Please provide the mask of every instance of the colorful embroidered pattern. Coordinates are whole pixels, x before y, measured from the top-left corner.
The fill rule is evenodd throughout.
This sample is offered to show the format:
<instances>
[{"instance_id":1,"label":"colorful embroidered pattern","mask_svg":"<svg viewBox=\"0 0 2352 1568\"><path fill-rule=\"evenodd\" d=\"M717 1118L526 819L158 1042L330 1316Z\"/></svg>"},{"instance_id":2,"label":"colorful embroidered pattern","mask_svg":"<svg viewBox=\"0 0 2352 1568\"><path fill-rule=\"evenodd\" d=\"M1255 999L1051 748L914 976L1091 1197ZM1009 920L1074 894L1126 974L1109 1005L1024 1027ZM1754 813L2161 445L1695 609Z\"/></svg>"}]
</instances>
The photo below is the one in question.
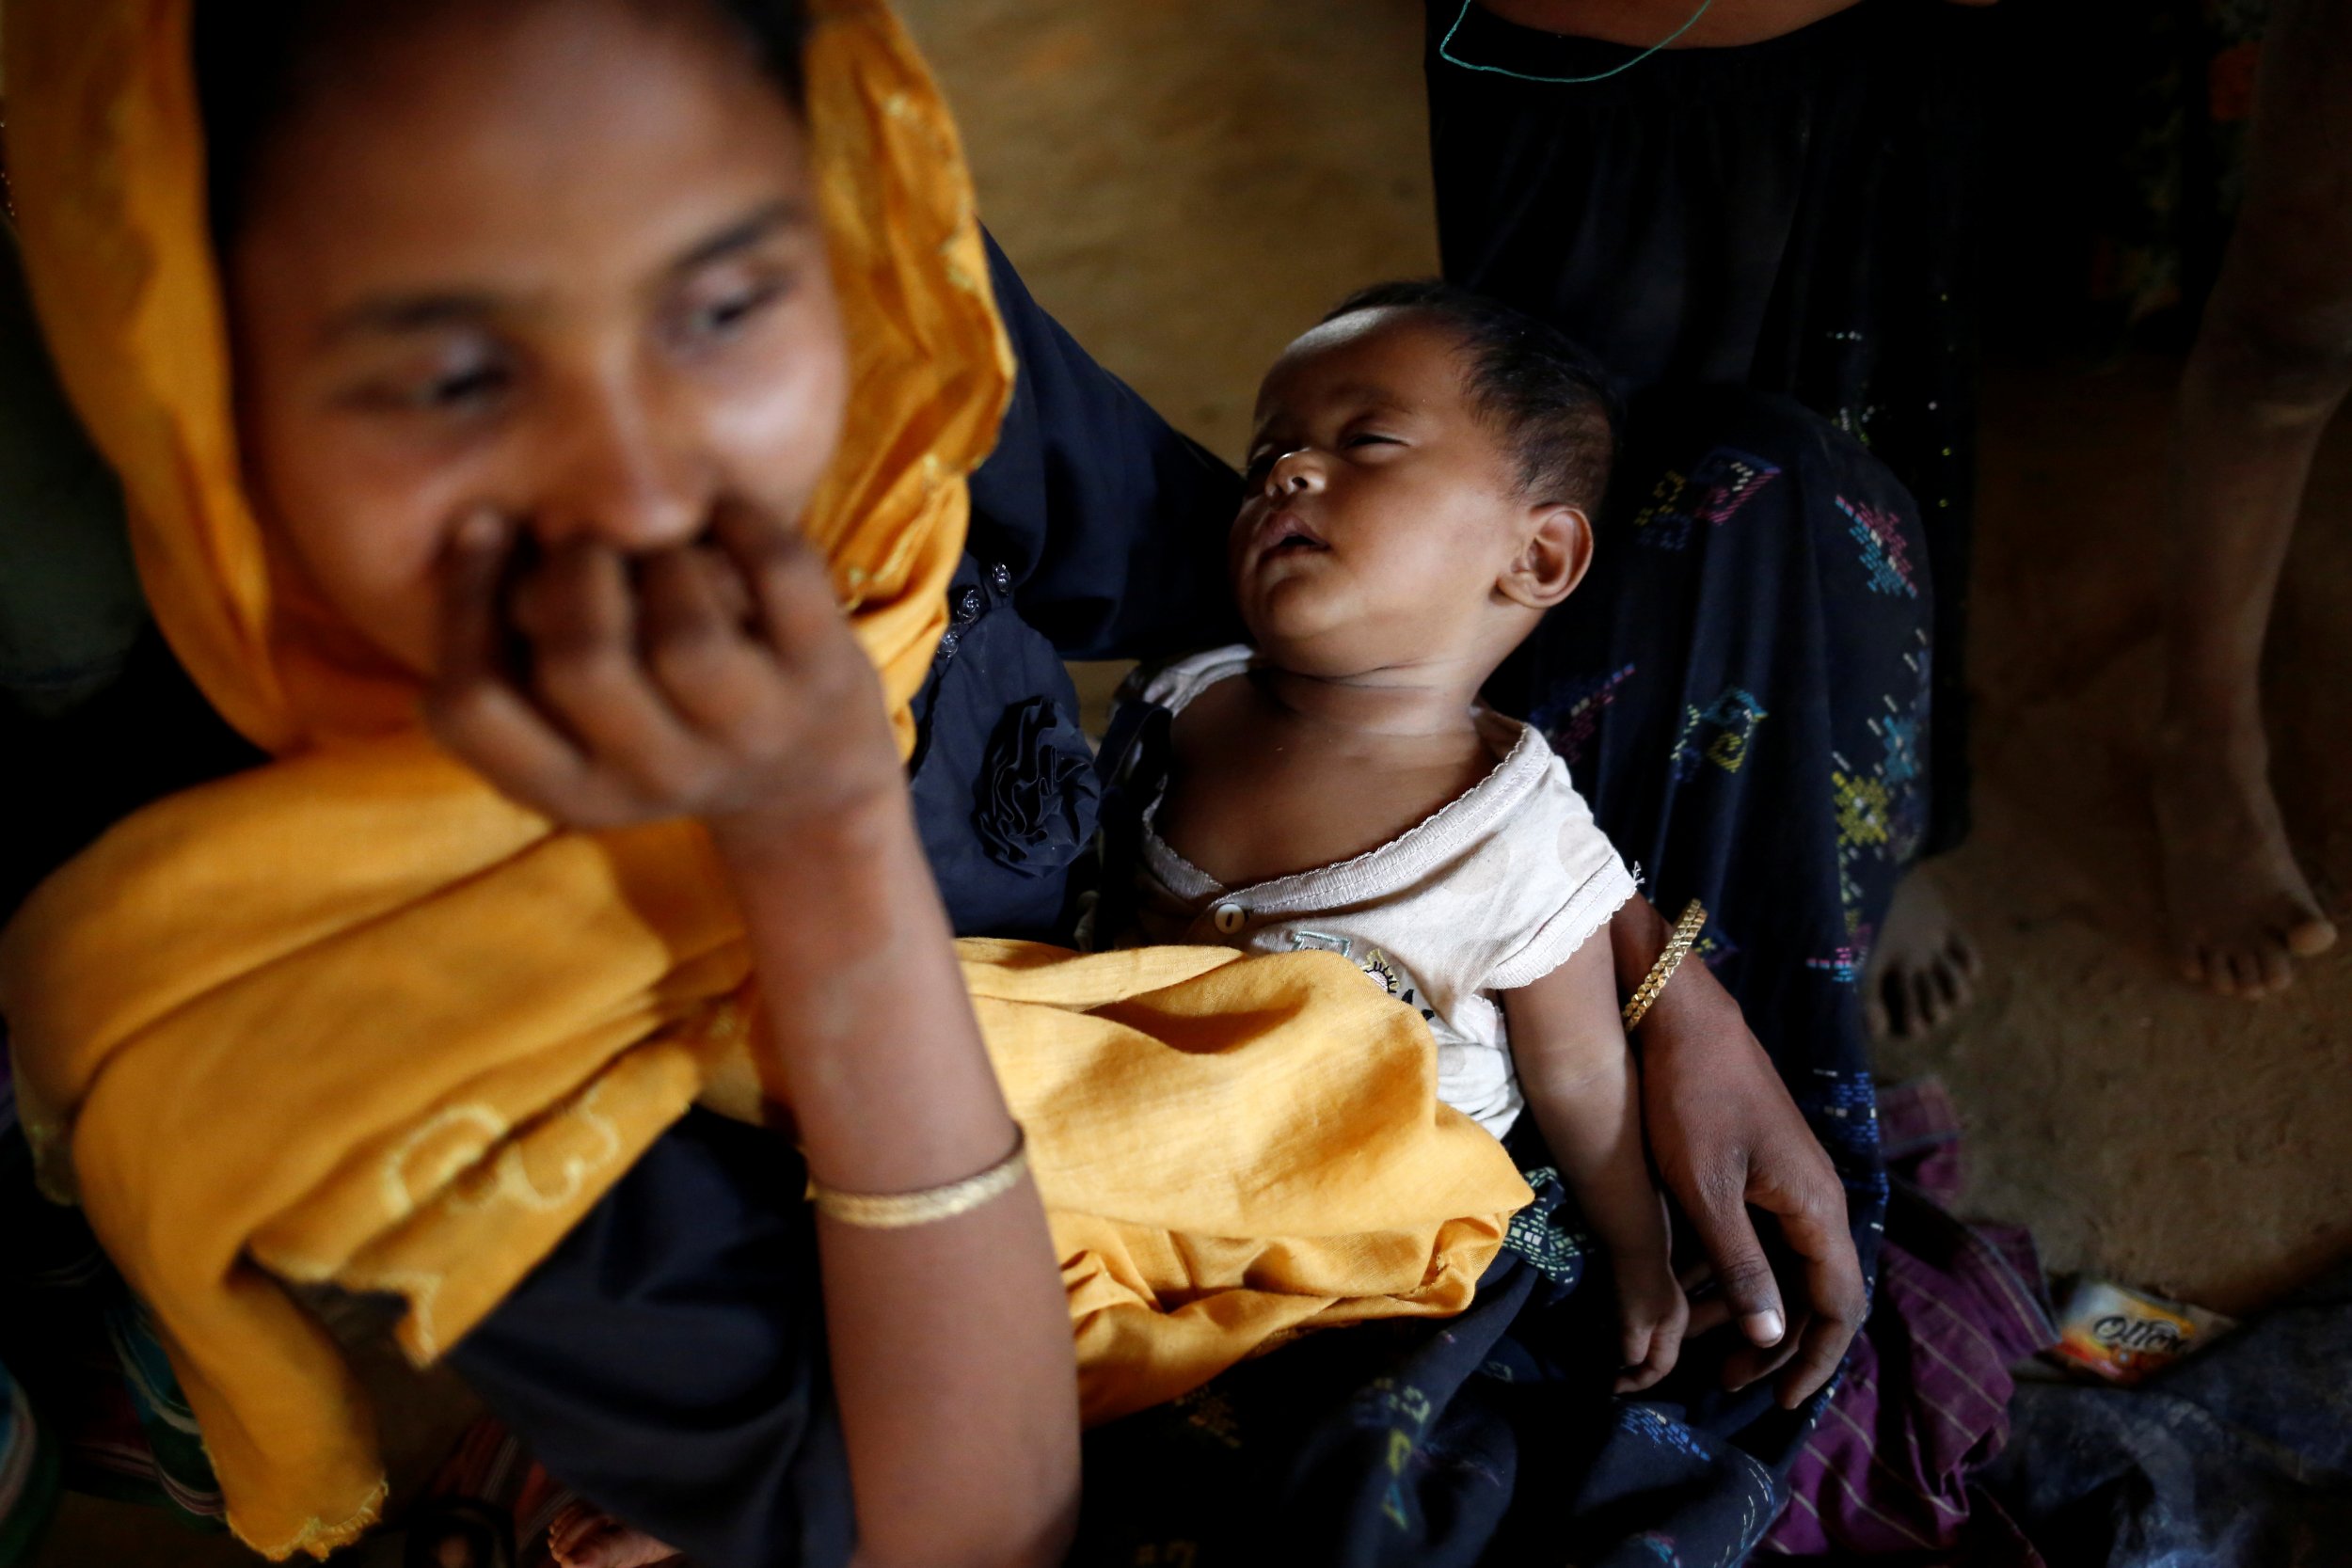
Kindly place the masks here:
<instances>
[{"instance_id":1,"label":"colorful embroidered pattern","mask_svg":"<svg viewBox=\"0 0 2352 1568\"><path fill-rule=\"evenodd\" d=\"M1831 780L1836 800L1836 816L1840 847L1885 845L1890 839L1888 789L1881 777L1869 775L1858 776L1848 771L1842 765L1832 771Z\"/></svg>"},{"instance_id":2,"label":"colorful embroidered pattern","mask_svg":"<svg viewBox=\"0 0 2352 1568\"><path fill-rule=\"evenodd\" d=\"M1919 777L1921 769L1921 744L1925 721L1920 716L1891 713L1887 718L1870 721L1870 727L1885 747L1885 758L1882 766L1882 776L1890 786L1908 784Z\"/></svg>"},{"instance_id":3,"label":"colorful embroidered pattern","mask_svg":"<svg viewBox=\"0 0 2352 1568\"><path fill-rule=\"evenodd\" d=\"M1869 1074L1815 1068L1808 1081L1791 1085L1794 1099L1816 1136L1834 1158L1848 1192L1868 1195L1872 1201L1883 1206L1891 1191L1884 1167L1872 1158L1881 1144L1876 1091Z\"/></svg>"},{"instance_id":4,"label":"colorful embroidered pattern","mask_svg":"<svg viewBox=\"0 0 2352 1568\"><path fill-rule=\"evenodd\" d=\"M1626 1402L1619 1405L1619 1423L1624 1429L1702 1462L1712 1462L1716 1455L1691 1428L1644 1404Z\"/></svg>"},{"instance_id":5,"label":"colorful embroidered pattern","mask_svg":"<svg viewBox=\"0 0 2352 1568\"><path fill-rule=\"evenodd\" d=\"M1871 590L1887 594L1917 598L1919 593L1909 556L1909 544L1902 533L1899 517L1894 513L1836 497L1836 503L1849 520L1851 535L1861 547L1861 561L1868 574Z\"/></svg>"},{"instance_id":6,"label":"colorful embroidered pattern","mask_svg":"<svg viewBox=\"0 0 2352 1568\"><path fill-rule=\"evenodd\" d=\"M1870 952L1870 934L1862 922L1861 867L1867 860L1903 864L1915 857L1927 831L1929 800L1925 789L1932 662L1928 633L1917 629L1913 649L1901 657L1905 675L1915 682L1908 706L1900 705L1892 694L1881 698L1884 713L1865 722L1881 753L1873 765L1859 768L1835 751L1829 778L1836 836L1840 898L1850 941L1827 958L1807 958L1806 966L1847 984L1858 979Z\"/></svg>"},{"instance_id":7,"label":"colorful embroidered pattern","mask_svg":"<svg viewBox=\"0 0 2352 1568\"><path fill-rule=\"evenodd\" d=\"M1743 764L1757 726L1768 712L1751 691L1734 686L1726 689L1704 709L1689 706L1671 758L1671 773L1676 782L1686 782L1696 775L1703 760L1735 775Z\"/></svg>"},{"instance_id":8,"label":"colorful embroidered pattern","mask_svg":"<svg viewBox=\"0 0 2352 1568\"><path fill-rule=\"evenodd\" d=\"M1557 1284L1573 1287L1580 1279L1589 1239L1582 1231L1573 1230L1559 1222L1555 1204L1535 1203L1519 1210L1510 1220L1502 1246L1524 1257L1541 1276ZM1560 1180L1555 1167L1540 1167L1521 1172L1531 1188L1541 1189L1546 1181Z\"/></svg>"},{"instance_id":9,"label":"colorful embroidered pattern","mask_svg":"<svg viewBox=\"0 0 2352 1568\"><path fill-rule=\"evenodd\" d=\"M1851 942L1834 948L1827 957L1808 957L1804 961L1806 969L1828 974L1835 982L1850 985L1857 983L1867 964L1870 946L1871 928L1865 927L1853 934Z\"/></svg>"},{"instance_id":10,"label":"colorful embroidered pattern","mask_svg":"<svg viewBox=\"0 0 2352 1568\"><path fill-rule=\"evenodd\" d=\"M1183 1412L1186 1425L1211 1440L1232 1450L1242 1448L1238 1415L1232 1402L1214 1383L1188 1392L1172 1402L1173 1407Z\"/></svg>"},{"instance_id":11,"label":"colorful embroidered pattern","mask_svg":"<svg viewBox=\"0 0 2352 1568\"><path fill-rule=\"evenodd\" d=\"M1633 674L1635 666L1628 663L1610 674L1562 684L1559 698L1535 708L1530 722L1548 738L1554 750L1572 769L1579 763L1597 729L1601 713L1615 701L1621 685Z\"/></svg>"},{"instance_id":12,"label":"colorful embroidered pattern","mask_svg":"<svg viewBox=\"0 0 2352 1568\"><path fill-rule=\"evenodd\" d=\"M1686 547L1699 521L1718 528L1731 519L1782 471L1777 467L1759 458L1721 447L1709 452L1687 477L1670 469L1653 489L1649 503L1634 518L1636 542L1653 548L1674 551Z\"/></svg>"},{"instance_id":13,"label":"colorful embroidered pattern","mask_svg":"<svg viewBox=\"0 0 2352 1568\"><path fill-rule=\"evenodd\" d=\"M1386 1466L1391 1478L1383 1497L1381 1513L1401 1530L1413 1528L1412 1514L1402 1481L1406 1466L1418 1451L1419 1442L1436 1407L1427 1393L1416 1386L1383 1378L1373 1381L1356 1402L1360 1420L1369 1425L1389 1427Z\"/></svg>"}]
</instances>

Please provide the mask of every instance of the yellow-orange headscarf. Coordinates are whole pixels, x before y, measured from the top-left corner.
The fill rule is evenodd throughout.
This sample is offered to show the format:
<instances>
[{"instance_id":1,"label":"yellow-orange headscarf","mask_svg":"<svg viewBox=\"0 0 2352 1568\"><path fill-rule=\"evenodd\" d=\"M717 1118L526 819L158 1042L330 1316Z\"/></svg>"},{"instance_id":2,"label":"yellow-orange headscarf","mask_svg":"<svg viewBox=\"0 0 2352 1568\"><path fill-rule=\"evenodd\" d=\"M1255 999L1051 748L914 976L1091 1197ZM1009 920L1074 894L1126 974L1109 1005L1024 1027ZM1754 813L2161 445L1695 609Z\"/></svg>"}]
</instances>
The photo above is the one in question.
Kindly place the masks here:
<instances>
[{"instance_id":1,"label":"yellow-orange headscarf","mask_svg":"<svg viewBox=\"0 0 2352 1568\"><path fill-rule=\"evenodd\" d=\"M41 888L0 940L0 988L27 1127L53 1191L72 1191L161 1326L244 1538L273 1556L330 1550L370 1523L384 1495L372 1419L334 1345L284 1291L286 1280L397 1295L405 1349L428 1361L482 1318L691 1102L756 1117L760 1092L742 1044L746 946L705 836L690 822L595 834L565 832L501 798L421 733L412 686L368 652L272 553L245 499L233 444L223 319L206 229L186 0L12 0L5 27L10 166L35 297L70 393L126 485L141 577L172 646L219 709L278 760L140 812ZM1435 1100L1433 1052L1420 1020L1329 954L1242 961L1226 950L1160 949L1082 958L1024 943L964 942L961 956L992 1057L1025 1126L1064 1268L1090 1419L1168 1399L1294 1329L1378 1315L1459 1311L1526 1190L1498 1145ZM965 475L991 445L1011 377L952 122L882 0L818 0L808 49L809 119L854 376L848 433L805 527L822 546L900 728L934 647L966 520Z\"/></svg>"}]
</instances>

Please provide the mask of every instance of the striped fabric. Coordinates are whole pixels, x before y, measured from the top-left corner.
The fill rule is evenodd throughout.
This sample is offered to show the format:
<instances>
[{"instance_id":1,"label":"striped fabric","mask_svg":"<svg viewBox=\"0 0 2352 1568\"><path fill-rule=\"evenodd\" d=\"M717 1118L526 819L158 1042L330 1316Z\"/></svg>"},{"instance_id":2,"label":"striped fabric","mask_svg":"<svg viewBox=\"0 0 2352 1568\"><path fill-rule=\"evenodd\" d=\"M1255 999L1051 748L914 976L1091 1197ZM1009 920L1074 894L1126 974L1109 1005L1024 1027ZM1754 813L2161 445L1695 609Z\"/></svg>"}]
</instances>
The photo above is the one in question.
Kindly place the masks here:
<instances>
[{"instance_id":1,"label":"striped fabric","mask_svg":"<svg viewBox=\"0 0 2352 1568\"><path fill-rule=\"evenodd\" d=\"M0 1235L8 1239L0 1258L0 1568L13 1561L51 1506L58 1487L167 1509L199 1529L220 1529L224 1504L208 1457L149 1316L107 1261L77 1212L50 1205L33 1188L29 1154L18 1123L6 1051L0 1049Z\"/></svg>"},{"instance_id":2,"label":"striped fabric","mask_svg":"<svg viewBox=\"0 0 2352 1568\"><path fill-rule=\"evenodd\" d=\"M2044 1568L2042 1558L1977 1482L1979 1472L1999 1452L2008 1435L2012 1367L2057 1339L2031 1240L2021 1230L1964 1225L1942 1207L1960 1193L1959 1118L1941 1084L1929 1080L1879 1090L1882 1145L1893 1182L1878 1285L1870 1315L1848 1359L1842 1382L1791 1473L1792 1504L1759 1548L1759 1558L1847 1562L1859 1556L1929 1553L1976 1568Z\"/></svg>"}]
</instances>

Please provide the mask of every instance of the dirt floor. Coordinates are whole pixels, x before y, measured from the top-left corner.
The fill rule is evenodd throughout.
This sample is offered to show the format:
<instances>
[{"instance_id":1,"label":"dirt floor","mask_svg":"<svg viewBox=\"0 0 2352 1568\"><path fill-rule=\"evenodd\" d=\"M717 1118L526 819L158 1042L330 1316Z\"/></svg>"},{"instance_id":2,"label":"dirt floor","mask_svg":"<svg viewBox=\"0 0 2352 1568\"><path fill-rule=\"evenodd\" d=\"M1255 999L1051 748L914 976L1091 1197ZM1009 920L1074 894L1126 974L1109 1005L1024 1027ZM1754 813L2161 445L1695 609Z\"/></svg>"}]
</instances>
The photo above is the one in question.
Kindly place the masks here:
<instances>
[{"instance_id":1,"label":"dirt floor","mask_svg":"<svg viewBox=\"0 0 2352 1568\"><path fill-rule=\"evenodd\" d=\"M2153 609L2164 423L2176 364L2151 356L2099 373L1997 369L1988 379L1972 681L1979 694L1978 832L1939 871L1986 954L1986 1003L1948 1038L1885 1055L1890 1076L1934 1070L1949 1081L1968 1120L1975 1212L2031 1225L2054 1267L2083 1267L2241 1312L2352 1245L2352 950L2313 961L2285 997L2251 1006L2192 993L2162 963L2141 740L2154 705ZM1095 354L1220 453L1239 452L1256 376L1282 343L1353 286L1436 269L1419 60L1421 7L1406 0L901 0L958 106L989 222L1040 296ZM2338 428L2314 485L2274 639L2273 731L2288 817L2335 908L2352 878L2352 429ZM41 1568L247 1562L244 1555L106 1506L76 1501L38 1560Z\"/></svg>"}]
</instances>

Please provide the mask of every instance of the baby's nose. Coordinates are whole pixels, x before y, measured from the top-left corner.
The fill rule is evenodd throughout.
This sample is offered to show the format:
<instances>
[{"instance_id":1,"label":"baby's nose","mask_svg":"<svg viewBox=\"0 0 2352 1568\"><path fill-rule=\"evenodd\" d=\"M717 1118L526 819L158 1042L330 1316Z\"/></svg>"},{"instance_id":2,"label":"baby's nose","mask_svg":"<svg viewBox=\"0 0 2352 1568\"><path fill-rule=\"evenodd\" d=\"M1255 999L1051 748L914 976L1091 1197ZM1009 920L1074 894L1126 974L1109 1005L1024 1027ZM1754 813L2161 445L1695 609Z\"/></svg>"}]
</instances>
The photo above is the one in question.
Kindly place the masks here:
<instances>
[{"instance_id":1,"label":"baby's nose","mask_svg":"<svg viewBox=\"0 0 2352 1568\"><path fill-rule=\"evenodd\" d=\"M1302 448L1281 454L1268 472L1267 490L1273 495L1294 494L1312 488L1317 481L1307 450Z\"/></svg>"}]
</instances>

